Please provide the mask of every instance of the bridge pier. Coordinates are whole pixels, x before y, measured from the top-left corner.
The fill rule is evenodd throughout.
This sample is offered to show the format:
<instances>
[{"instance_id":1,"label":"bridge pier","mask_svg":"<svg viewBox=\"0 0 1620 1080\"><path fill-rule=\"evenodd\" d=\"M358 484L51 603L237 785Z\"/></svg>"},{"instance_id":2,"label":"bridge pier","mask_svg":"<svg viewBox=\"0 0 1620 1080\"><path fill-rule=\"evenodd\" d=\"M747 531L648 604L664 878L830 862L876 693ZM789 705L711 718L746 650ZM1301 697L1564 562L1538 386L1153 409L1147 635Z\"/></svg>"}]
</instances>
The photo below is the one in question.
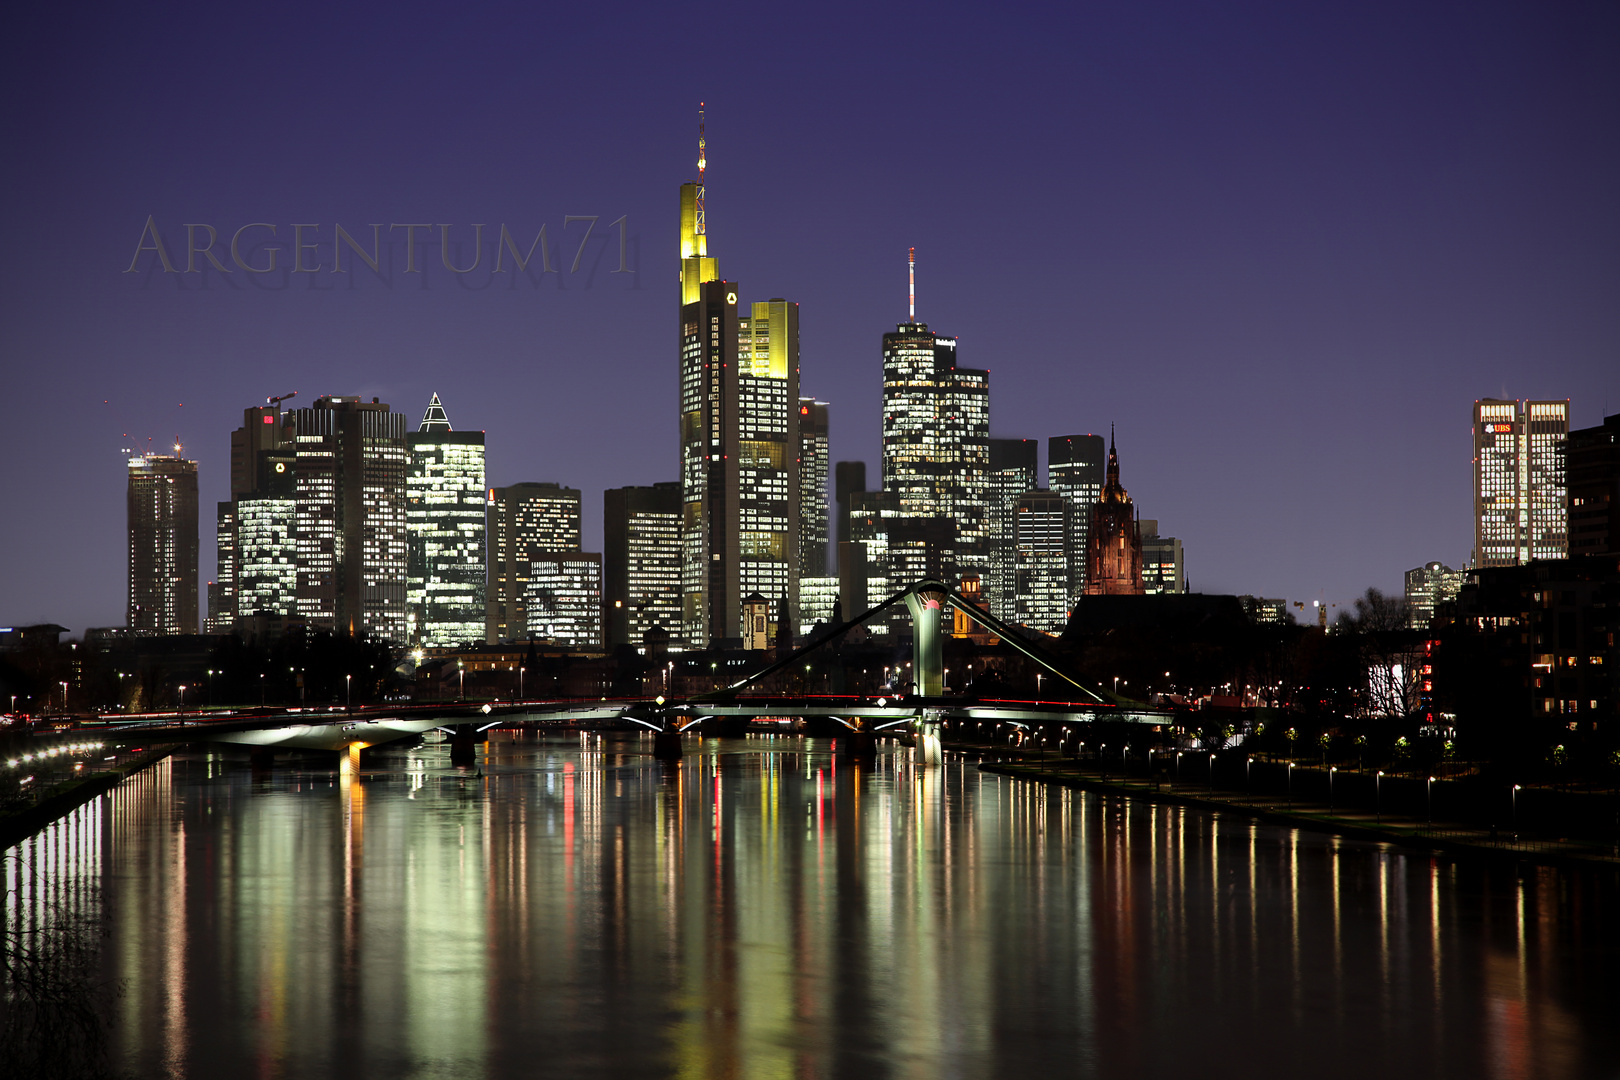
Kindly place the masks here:
<instances>
[{"instance_id":1,"label":"bridge pier","mask_svg":"<svg viewBox=\"0 0 1620 1080\"><path fill-rule=\"evenodd\" d=\"M476 743L482 741L472 725L458 725L452 729L449 739L451 764L456 765L474 765L476 757Z\"/></svg>"},{"instance_id":2,"label":"bridge pier","mask_svg":"<svg viewBox=\"0 0 1620 1080\"><path fill-rule=\"evenodd\" d=\"M839 734L836 738L836 752L838 756L856 760L870 760L876 757L876 737L872 731L861 728L853 728Z\"/></svg>"},{"instance_id":3,"label":"bridge pier","mask_svg":"<svg viewBox=\"0 0 1620 1080\"><path fill-rule=\"evenodd\" d=\"M682 735L677 729L670 727L654 732L654 757L663 760L680 760L683 755Z\"/></svg>"},{"instance_id":4,"label":"bridge pier","mask_svg":"<svg viewBox=\"0 0 1620 1080\"><path fill-rule=\"evenodd\" d=\"M914 721L914 737L913 760L915 764L922 766L942 764L943 760L940 733L941 722L937 710L927 710Z\"/></svg>"}]
</instances>

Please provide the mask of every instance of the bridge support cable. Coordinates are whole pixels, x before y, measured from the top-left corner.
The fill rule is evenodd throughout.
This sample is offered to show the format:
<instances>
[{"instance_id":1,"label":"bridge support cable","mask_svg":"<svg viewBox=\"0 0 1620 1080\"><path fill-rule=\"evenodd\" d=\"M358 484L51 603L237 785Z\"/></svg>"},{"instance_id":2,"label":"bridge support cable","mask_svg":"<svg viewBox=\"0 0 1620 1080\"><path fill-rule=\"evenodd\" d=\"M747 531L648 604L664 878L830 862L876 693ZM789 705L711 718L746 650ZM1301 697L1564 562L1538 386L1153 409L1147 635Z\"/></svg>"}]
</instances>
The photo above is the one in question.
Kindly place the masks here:
<instances>
[{"instance_id":1,"label":"bridge support cable","mask_svg":"<svg viewBox=\"0 0 1620 1080\"><path fill-rule=\"evenodd\" d=\"M1080 682L1060 667L1048 653L1029 642L1014 628L973 604L955 590L938 583L929 583L944 593L951 606L994 634L1047 672L1075 688L1088 700L1096 704L1119 705L1125 700L1101 690L1094 689Z\"/></svg>"},{"instance_id":2,"label":"bridge support cable","mask_svg":"<svg viewBox=\"0 0 1620 1080\"><path fill-rule=\"evenodd\" d=\"M772 675L787 668L804 657L834 641L885 610L904 602L912 588L908 588L900 591L857 617L842 624L824 631L822 635L756 673L726 687L692 696L689 700L693 702L707 702L727 699Z\"/></svg>"}]
</instances>

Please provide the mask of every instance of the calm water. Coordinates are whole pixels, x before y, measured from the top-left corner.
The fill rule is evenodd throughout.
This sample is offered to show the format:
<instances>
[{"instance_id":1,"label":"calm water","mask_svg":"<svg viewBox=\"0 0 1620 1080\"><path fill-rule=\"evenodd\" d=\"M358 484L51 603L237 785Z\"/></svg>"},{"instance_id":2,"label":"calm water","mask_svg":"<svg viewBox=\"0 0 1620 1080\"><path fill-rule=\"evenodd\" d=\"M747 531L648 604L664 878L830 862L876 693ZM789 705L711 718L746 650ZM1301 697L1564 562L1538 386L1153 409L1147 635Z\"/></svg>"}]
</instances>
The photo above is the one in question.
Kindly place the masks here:
<instances>
[{"instance_id":1,"label":"calm water","mask_svg":"<svg viewBox=\"0 0 1620 1080\"><path fill-rule=\"evenodd\" d=\"M1196 812L1088 796L980 773L966 761L924 771L889 753L862 771L829 756L825 743L773 737L706 741L674 769L657 764L634 738L569 736L494 739L476 776L450 766L445 747L390 752L362 770L287 765L257 779L242 759L199 753L176 756L23 847L25 869L12 872L9 919L27 918L47 901L91 911L107 921L106 966L124 984L113 1035L117 1062L141 1077L589 1077L1365 1076L1550 1077L1620 1076L1620 942L1613 880L1550 870L1485 868Z\"/></svg>"}]
</instances>

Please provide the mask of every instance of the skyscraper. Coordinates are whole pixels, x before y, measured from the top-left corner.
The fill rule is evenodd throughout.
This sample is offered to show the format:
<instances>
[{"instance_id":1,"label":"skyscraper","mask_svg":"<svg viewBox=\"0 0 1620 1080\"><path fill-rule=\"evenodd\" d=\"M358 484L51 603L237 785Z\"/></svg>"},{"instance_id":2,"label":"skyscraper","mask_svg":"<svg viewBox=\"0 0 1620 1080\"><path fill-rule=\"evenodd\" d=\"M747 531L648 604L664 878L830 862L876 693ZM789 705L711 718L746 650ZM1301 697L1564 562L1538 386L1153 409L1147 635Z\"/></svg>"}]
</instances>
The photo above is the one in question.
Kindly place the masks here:
<instances>
[{"instance_id":1,"label":"skyscraper","mask_svg":"<svg viewBox=\"0 0 1620 1080\"><path fill-rule=\"evenodd\" d=\"M641 649L644 634L655 625L670 634L670 644L679 648L681 635L681 555L680 542L681 486L673 481L650 486L609 489L604 494L603 604L608 648L627 643Z\"/></svg>"},{"instance_id":2,"label":"skyscraper","mask_svg":"<svg viewBox=\"0 0 1620 1080\"><path fill-rule=\"evenodd\" d=\"M410 469L408 480L407 528L409 535L408 600L412 642L429 647L460 647L484 640L486 631L486 577L485 434L481 431L454 431L436 392L431 398L418 431L409 435Z\"/></svg>"},{"instance_id":3,"label":"skyscraper","mask_svg":"<svg viewBox=\"0 0 1620 1080\"><path fill-rule=\"evenodd\" d=\"M1143 590L1145 594L1183 593L1187 591L1184 553L1181 540L1174 537L1159 535L1157 519L1142 519L1139 523L1142 546L1142 570Z\"/></svg>"},{"instance_id":4,"label":"skyscraper","mask_svg":"<svg viewBox=\"0 0 1620 1080\"><path fill-rule=\"evenodd\" d=\"M850 502L852 495L866 491L866 469L864 461L841 461L835 465L835 498L837 506L836 542L841 544L850 540Z\"/></svg>"},{"instance_id":5,"label":"skyscraper","mask_svg":"<svg viewBox=\"0 0 1620 1080\"><path fill-rule=\"evenodd\" d=\"M601 555L597 553L560 552L544 554L532 562L525 591L526 637L544 639L568 648L594 650L602 647Z\"/></svg>"},{"instance_id":6,"label":"skyscraper","mask_svg":"<svg viewBox=\"0 0 1620 1080\"><path fill-rule=\"evenodd\" d=\"M990 524L990 569L987 592L991 614L1006 621L1017 621L1016 539L1017 501L1020 496L1038 488L1038 444L1035 440L1017 439L990 439L986 492ZM1069 579L1066 566L1065 583Z\"/></svg>"},{"instance_id":7,"label":"skyscraper","mask_svg":"<svg viewBox=\"0 0 1620 1080\"><path fill-rule=\"evenodd\" d=\"M1014 506L1015 576L1015 622L1051 634L1061 633L1067 624L1069 612L1068 571L1069 516L1073 512L1065 499L1050 490L1030 490L1016 498Z\"/></svg>"},{"instance_id":8,"label":"skyscraper","mask_svg":"<svg viewBox=\"0 0 1620 1080\"><path fill-rule=\"evenodd\" d=\"M829 430L828 403L809 398L799 398L799 468L800 504L798 573L800 577L821 577L827 574L828 531Z\"/></svg>"},{"instance_id":9,"label":"skyscraper","mask_svg":"<svg viewBox=\"0 0 1620 1080\"><path fill-rule=\"evenodd\" d=\"M1143 591L1141 534L1130 497L1120 482L1117 454L1111 437L1110 441L1105 484L1098 500L1093 506L1087 538L1087 571L1084 595L1141 595Z\"/></svg>"},{"instance_id":10,"label":"skyscraper","mask_svg":"<svg viewBox=\"0 0 1620 1080\"><path fill-rule=\"evenodd\" d=\"M957 367L957 339L935 333L915 319L914 290L908 321L897 325L895 332L882 335L883 376L882 489L898 498L896 517L939 520L955 532L950 542L950 567L942 574L954 580L967 573L989 574L990 522L984 481L989 463L989 400L987 371Z\"/></svg>"},{"instance_id":11,"label":"skyscraper","mask_svg":"<svg viewBox=\"0 0 1620 1080\"><path fill-rule=\"evenodd\" d=\"M1431 561L1404 574L1404 592L1408 610L1408 624L1412 629L1427 630L1438 607L1443 604L1456 600L1467 576L1466 572L1454 570L1437 561Z\"/></svg>"},{"instance_id":12,"label":"skyscraper","mask_svg":"<svg viewBox=\"0 0 1620 1080\"><path fill-rule=\"evenodd\" d=\"M1620 552L1620 413L1606 416L1602 425L1570 431L1567 444L1567 471L1570 502L1569 523L1569 556Z\"/></svg>"},{"instance_id":13,"label":"skyscraper","mask_svg":"<svg viewBox=\"0 0 1620 1080\"><path fill-rule=\"evenodd\" d=\"M373 636L400 643L407 641L406 612L407 554L406 501L407 450L405 417L377 399L364 403L357 397L322 396L309 408L291 410L283 416L291 428L296 497L297 612L310 626L357 636Z\"/></svg>"},{"instance_id":14,"label":"skyscraper","mask_svg":"<svg viewBox=\"0 0 1620 1080\"><path fill-rule=\"evenodd\" d=\"M581 491L549 482L539 483L528 482L489 489L487 511L488 584L486 598L485 639L489 644L528 636L525 595L532 561L548 553L579 552L581 545Z\"/></svg>"},{"instance_id":15,"label":"skyscraper","mask_svg":"<svg viewBox=\"0 0 1620 1080\"><path fill-rule=\"evenodd\" d=\"M781 299L754 303L748 316L739 312L737 284L719 279L715 260L708 255L705 204L706 147L700 112L699 181L681 186L681 253L679 476L682 487L683 637L693 647L742 636L742 598L752 592L795 599L800 509L798 406L798 305Z\"/></svg>"},{"instance_id":16,"label":"skyscraper","mask_svg":"<svg viewBox=\"0 0 1620 1080\"><path fill-rule=\"evenodd\" d=\"M1099 501L1104 483L1107 457L1104 441L1099 435L1085 434L1051 437L1048 442L1048 465L1049 487L1067 500L1071 508L1069 548L1069 587L1071 599L1085 592L1089 533L1093 506Z\"/></svg>"},{"instance_id":17,"label":"skyscraper","mask_svg":"<svg viewBox=\"0 0 1620 1080\"><path fill-rule=\"evenodd\" d=\"M198 630L198 531L197 462L178 457L179 445L175 455L139 455L128 459L127 508L129 581L127 615L129 629L136 634L159 635L197 634Z\"/></svg>"},{"instance_id":18,"label":"skyscraper","mask_svg":"<svg viewBox=\"0 0 1620 1080\"><path fill-rule=\"evenodd\" d=\"M265 405L245 408L243 423L231 436L230 499L216 505L216 588L209 612L209 633L229 633L234 630L239 611L236 500L259 491L275 470L266 462L273 456L280 462L281 475L290 479L292 455L284 446L293 437L283 421L279 402L294 397L296 393L272 398Z\"/></svg>"},{"instance_id":19,"label":"skyscraper","mask_svg":"<svg viewBox=\"0 0 1620 1080\"><path fill-rule=\"evenodd\" d=\"M1475 567L1512 566L1535 559L1564 559L1568 550L1568 496L1566 485L1565 444L1568 433L1568 400L1514 400L1480 399L1474 406Z\"/></svg>"}]
</instances>

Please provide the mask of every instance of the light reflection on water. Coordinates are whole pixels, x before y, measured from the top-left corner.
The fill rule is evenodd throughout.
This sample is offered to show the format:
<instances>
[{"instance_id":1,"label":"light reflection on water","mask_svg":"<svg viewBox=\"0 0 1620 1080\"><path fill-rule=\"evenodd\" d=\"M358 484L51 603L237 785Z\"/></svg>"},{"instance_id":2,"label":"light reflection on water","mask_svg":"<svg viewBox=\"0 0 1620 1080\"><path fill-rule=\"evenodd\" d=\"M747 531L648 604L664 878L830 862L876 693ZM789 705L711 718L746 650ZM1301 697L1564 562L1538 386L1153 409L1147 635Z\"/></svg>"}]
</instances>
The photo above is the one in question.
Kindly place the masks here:
<instances>
[{"instance_id":1,"label":"light reflection on water","mask_svg":"<svg viewBox=\"0 0 1620 1080\"><path fill-rule=\"evenodd\" d=\"M124 983L116 1038L120 1062L142 1077L673 1075L694 1077L1307 1075L1600 1076L1616 1072L1616 942L1613 880L1527 867L1522 875L1165 806L1106 799L981 773L966 761L922 771L887 752L863 770L795 737L707 740L677 768L656 763L634 737L497 736L473 773L452 768L442 746L384 753L376 765L280 765L267 778L219 755L181 754L24 844L7 864L7 918L16 924L56 905L103 905L109 970Z\"/></svg>"}]
</instances>

